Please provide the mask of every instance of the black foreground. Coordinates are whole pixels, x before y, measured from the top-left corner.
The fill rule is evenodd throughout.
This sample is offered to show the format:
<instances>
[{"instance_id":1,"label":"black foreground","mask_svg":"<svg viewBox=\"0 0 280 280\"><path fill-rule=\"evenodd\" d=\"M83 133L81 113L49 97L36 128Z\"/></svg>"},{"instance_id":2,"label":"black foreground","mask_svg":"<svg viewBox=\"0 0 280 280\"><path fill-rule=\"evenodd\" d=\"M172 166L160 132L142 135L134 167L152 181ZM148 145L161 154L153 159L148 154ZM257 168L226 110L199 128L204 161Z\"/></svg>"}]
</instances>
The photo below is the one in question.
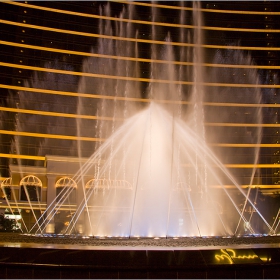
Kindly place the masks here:
<instances>
[{"instance_id":1,"label":"black foreground","mask_svg":"<svg viewBox=\"0 0 280 280\"><path fill-rule=\"evenodd\" d=\"M155 239L104 239L76 237L72 236L64 237L54 237L30 236L12 233L0 233L0 278L5 279L11 278L46 279L67 279L73 278L80 279L99 279L103 278L112 279L136 278L147 279L158 278L165 279L169 278L176 279L190 278L209 279L213 278L250 279L280 279L280 236L217 238L205 238Z\"/></svg>"}]
</instances>

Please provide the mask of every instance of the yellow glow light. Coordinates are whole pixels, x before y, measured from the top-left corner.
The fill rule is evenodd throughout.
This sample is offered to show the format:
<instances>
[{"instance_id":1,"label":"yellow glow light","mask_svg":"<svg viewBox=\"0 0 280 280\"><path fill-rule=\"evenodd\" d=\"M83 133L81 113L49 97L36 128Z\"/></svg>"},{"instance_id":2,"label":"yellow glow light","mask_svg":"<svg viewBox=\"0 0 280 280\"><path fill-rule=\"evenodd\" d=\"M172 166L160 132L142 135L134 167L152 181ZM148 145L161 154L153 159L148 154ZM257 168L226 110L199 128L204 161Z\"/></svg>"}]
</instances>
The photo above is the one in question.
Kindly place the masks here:
<instances>
[{"instance_id":1,"label":"yellow glow light","mask_svg":"<svg viewBox=\"0 0 280 280\"><path fill-rule=\"evenodd\" d=\"M236 251L233 249L227 249L228 254L229 253L231 253L233 254L229 256L232 258L245 259L251 259L258 258L258 256L256 254L250 255L251 254L247 255L236 255Z\"/></svg>"},{"instance_id":2,"label":"yellow glow light","mask_svg":"<svg viewBox=\"0 0 280 280\"><path fill-rule=\"evenodd\" d=\"M233 264L233 261L232 260L224 249L221 249L222 254L217 254L215 255L215 259L218 261L222 261L226 259L229 261L229 264Z\"/></svg>"},{"instance_id":3,"label":"yellow glow light","mask_svg":"<svg viewBox=\"0 0 280 280\"><path fill-rule=\"evenodd\" d=\"M184 10L197 10L205 12L221 13L244 14L264 15L280 15L280 12L274 12L266 11L268 12L250 11L246 11L228 10L224 10L210 9L206 9L202 8L196 9L188 7L182 7L165 5L157 4L152 3L152 4L140 2L132 1L113 1L119 3L136 5L152 7L163 8L169 9Z\"/></svg>"},{"instance_id":4,"label":"yellow glow light","mask_svg":"<svg viewBox=\"0 0 280 280\"><path fill-rule=\"evenodd\" d=\"M172 61L153 59L148 59L136 57L117 56L111 55L83 52L78 51L74 51L63 49L52 48L39 46L12 42L0 40L0 44L17 47L45 51L60 53L65 54L75 55L89 57L94 57L119 60L132 61L151 63L166 64L170 64L190 66L199 65L205 67L227 68L250 69L280 69L280 66L274 65L239 65L225 64L203 63L199 63L179 61Z\"/></svg>"},{"instance_id":5,"label":"yellow glow light","mask_svg":"<svg viewBox=\"0 0 280 280\"><path fill-rule=\"evenodd\" d=\"M47 31L60 33L65 34L70 34L79 36L99 38L108 39L112 40L125 41L139 43L143 43L163 45L181 46L186 47L198 47L216 49L224 49L247 50L254 50L279 51L280 49L279 47L261 47L239 46L212 45L197 44L177 42L171 42L154 40L150 40L135 38L129 38L125 37L113 36L98 34L69 30L54 28L29 24L16 22L0 19L0 23L28 28ZM280 30L275 30L275 32L280 32ZM256 32L262 32L257 30ZM264 31L267 32L267 29ZM209 28L211 27L206 27ZM216 28L219 29L221 28ZM236 29L239 30L241 29ZM230 30L233 31L235 30ZM244 30L247 31L249 30Z\"/></svg>"},{"instance_id":6,"label":"yellow glow light","mask_svg":"<svg viewBox=\"0 0 280 280\"><path fill-rule=\"evenodd\" d=\"M151 83L163 83L167 84L190 85L195 85L195 83L191 81L169 80L156 79L142 78L129 77L123 76L119 76L100 74L81 72L73 71L69 71L56 69L46 68L40 67L30 66L19 64L0 62L0 66L10 67L20 69L39 71L51 73L56 73L61 74L81 76L96 78L112 79L116 80L135 81ZM240 84L218 83L210 83L202 82L201 85L212 87L232 87L239 88L237 87L244 88L280 88L280 85L250 84Z\"/></svg>"},{"instance_id":7,"label":"yellow glow light","mask_svg":"<svg viewBox=\"0 0 280 280\"><path fill-rule=\"evenodd\" d=\"M249 255L251 254L245 255L236 255L236 251L232 249L225 249L227 250L221 249L222 254L217 254L216 253L215 258L217 261L221 261L227 259L231 265L232 263L233 265L233 260L231 259L254 259L259 257L255 254Z\"/></svg>"},{"instance_id":8,"label":"yellow glow light","mask_svg":"<svg viewBox=\"0 0 280 280\"><path fill-rule=\"evenodd\" d=\"M280 15L280 12L264 11L247 11L229 10L207 9L202 8L182 7L166 5L159 4L138 2L132 1L113 1L117 3L136 5L152 7L171 9L180 10L192 11L196 10L205 12L218 13L238 14L242 14L265 15ZM79 16L97 18L112 20L134 22L127 19L122 19L110 17L102 16L97 17L96 15L75 12L63 10L37 6L29 4L17 2L9 1L3 1L3 2L28 8L38 9L48 11L61 13Z\"/></svg>"},{"instance_id":9,"label":"yellow glow light","mask_svg":"<svg viewBox=\"0 0 280 280\"><path fill-rule=\"evenodd\" d=\"M0 157L9 158L25 159L37 160L44 161L45 159L45 157L41 156L36 156L26 155L10 154L0 153Z\"/></svg>"},{"instance_id":10,"label":"yellow glow light","mask_svg":"<svg viewBox=\"0 0 280 280\"><path fill-rule=\"evenodd\" d=\"M59 117L75 118L82 119L88 119L97 120L95 119L102 120L111 120L109 121L118 120L124 120L119 118L106 117L92 116L88 115L70 114L66 113L62 113L47 111L30 110L17 108L1 107L0 106L0 111L5 111L12 112L29 114L40 115L52 116Z\"/></svg>"},{"instance_id":11,"label":"yellow glow light","mask_svg":"<svg viewBox=\"0 0 280 280\"><path fill-rule=\"evenodd\" d=\"M161 26L169 27L186 28L191 29L198 28L198 26L182 24L176 24L160 22L155 22L139 20L121 18L89 14L51 8L22 3L10 1L6 3L33 9L41 10L58 13L71 15L84 17L91 18L108 20L121 22L125 22L139 24ZM171 9L184 10L190 10L188 11L199 10L205 12L223 13L246 14L257 14L261 15L266 14L275 14L279 15L279 12L265 12L243 11L226 10L208 9L197 9L189 7L178 7L166 5L150 4L144 4L146 6ZM251 32L268 32L267 29L256 29L238 28L220 27L204 26L199 27L204 30L213 30L228 31ZM138 2L130 3L129 4L144 5L141 3L136 3ZM127 1L120 1L120 3L128 4ZM280 30L275 29L271 32L280 32Z\"/></svg>"},{"instance_id":12,"label":"yellow glow light","mask_svg":"<svg viewBox=\"0 0 280 280\"><path fill-rule=\"evenodd\" d=\"M187 101L171 100L164 100L150 99L140 98L126 97L110 96L95 94L91 94L71 92L44 89L18 86L14 86L10 85L0 84L0 88L2 88L20 91L35 92L47 94L61 95L78 97L83 98L101 99L112 100L124 101L139 102L149 103L152 101L160 103L179 104L187 105L192 103ZM206 102L202 104L206 106L229 107L259 107L276 108L280 108L280 104L251 104L229 103L214 103Z\"/></svg>"},{"instance_id":13,"label":"yellow glow light","mask_svg":"<svg viewBox=\"0 0 280 280\"><path fill-rule=\"evenodd\" d=\"M226 143L213 143L208 145L213 146L224 147L228 147L245 148L243 147L250 148L260 147L273 148L279 148L280 146L280 144L248 144Z\"/></svg>"},{"instance_id":14,"label":"yellow glow light","mask_svg":"<svg viewBox=\"0 0 280 280\"><path fill-rule=\"evenodd\" d=\"M29 110L25 109L6 107L0 107L0 111L12 112L19 113L36 115L47 116L59 117L70 118L84 119L93 120L98 120L117 121L122 121L125 119L121 118L103 117L86 115L72 114L55 112L47 111ZM205 123L206 126L213 126L234 127L280 127L280 124L261 124L239 123Z\"/></svg>"},{"instance_id":15,"label":"yellow glow light","mask_svg":"<svg viewBox=\"0 0 280 280\"><path fill-rule=\"evenodd\" d=\"M76 136L61 135L51 134L36 133L28 132L9 131L7 130L0 130L0 133L4 134L21 136L34 137L50 138L57 139L73 140L88 141L105 141L105 139L101 138L84 137Z\"/></svg>"}]
</instances>

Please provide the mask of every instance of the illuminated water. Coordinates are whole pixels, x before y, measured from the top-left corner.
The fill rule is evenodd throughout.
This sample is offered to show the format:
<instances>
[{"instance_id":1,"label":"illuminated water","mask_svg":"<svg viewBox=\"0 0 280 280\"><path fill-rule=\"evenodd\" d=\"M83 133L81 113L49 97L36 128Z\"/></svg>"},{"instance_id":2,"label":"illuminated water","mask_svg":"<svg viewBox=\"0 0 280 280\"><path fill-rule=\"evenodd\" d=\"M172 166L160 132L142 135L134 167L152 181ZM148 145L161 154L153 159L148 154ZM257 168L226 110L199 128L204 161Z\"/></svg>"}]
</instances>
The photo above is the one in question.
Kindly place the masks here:
<instances>
[{"instance_id":1,"label":"illuminated water","mask_svg":"<svg viewBox=\"0 0 280 280\"><path fill-rule=\"evenodd\" d=\"M92 57L83 62L83 72L97 74L99 78L81 77L78 89L79 93L100 94L97 98L83 98L78 99L77 114L97 117L95 121L77 118L77 135L98 138L96 142L78 141L78 156L89 158L72 179L82 188L83 198L77 204L77 211L71 214L61 233L78 233L97 236L145 237L186 236L227 236L235 234L248 234L271 233L272 229L249 196L250 192L241 188L241 182L225 167L223 163L233 163L236 150L232 149L223 150L212 143L261 143L261 127L252 128L237 127L233 134L222 125L220 129L212 130L211 123L261 123L261 110L256 106L248 111L246 107L226 106L206 106L204 102L219 103L260 103L260 92L254 89L239 89L238 93L225 88L204 87L202 82L216 82L239 83L241 78L236 79L235 73L226 72L225 77L216 69L207 72L202 65L204 56L203 50L200 46L203 42L203 35L200 28L195 29L193 34L182 28L180 32L179 41L183 43L196 43L196 48L172 46L172 35L166 34L166 45L151 44L149 58L149 79L141 82L143 68L138 60L120 59L124 57L139 57L139 43L121 40L105 39L99 38L93 53L110 56L110 58ZM101 21L99 33L106 35L133 38L138 38L138 31L133 29L133 25L128 23L120 23L113 29L110 21ZM68 188L60 201L54 201L55 207L51 206L36 223L39 227L38 232L45 232L49 223L55 220L56 211L60 211L61 204L66 204L67 197L74 189ZM229 57L236 61L226 61L218 55L214 58L214 63L250 64L250 58L239 52ZM255 71L247 69L242 72L244 83L258 83L258 77ZM245 149L246 163L254 164L258 162L259 149L251 149L249 153ZM256 176L256 170L251 168L246 179L242 184L252 185L253 181ZM193 23L199 27L203 24L200 12L193 12ZM131 10L123 12L120 17L133 18L134 12L131 4ZM157 41L157 28L151 26L151 38ZM186 66L172 63L175 60L181 62L191 61L194 65ZM186 16L182 10L179 22L184 25ZM102 13L110 16L110 9L107 5ZM103 74L120 77L116 79L103 78ZM157 21L157 10L153 8L153 20ZM245 213L249 206L251 213ZM246 203L240 206L240 200Z\"/></svg>"},{"instance_id":2,"label":"illuminated water","mask_svg":"<svg viewBox=\"0 0 280 280\"><path fill-rule=\"evenodd\" d=\"M94 128L81 119L77 120L78 135L87 135L107 140L92 144L79 142L80 156L89 156L85 151L96 150L81 168L73 179L84 187L84 199L79 205L78 209L62 232L72 233L78 230L83 234L97 236L147 237L184 236L227 236L235 234L254 234L271 231L270 227L249 197L249 193L242 190L239 183L224 166L221 161L210 148L207 142L220 143L226 138L220 133L211 134L211 129L206 130L205 121L228 122L228 112L236 109L205 107L204 102L240 102L240 96L219 88L219 92L207 92L202 83L208 79L204 69L201 65L203 58L202 44L203 37L200 28L196 28L192 39L189 33L182 29L180 37L181 42L191 40L199 46L195 48L180 47L177 53L171 44L172 38L167 34L165 47L151 44L150 82L146 84L146 94L150 99L148 103L134 102L130 98L141 99L141 83L136 79L141 77L139 62L115 59L91 58L85 61L83 72L121 76L118 80L104 79L95 79L84 77L79 82L79 92L100 93L109 97L98 102L83 98L79 99L78 114L95 114L99 117ZM103 39L99 39L98 47L92 52L117 57L138 57L138 43ZM117 36L128 37L137 37L137 33L130 24L119 23ZM243 103L260 103L260 93L256 91L242 91ZM261 136L261 130L258 126L244 141L259 143ZM109 22L100 22L100 34L113 35L113 30ZM252 222L252 214L248 215L245 210L249 205L262 225L255 228ZM256 123L261 121L261 113L259 109L254 108L249 114ZM246 156L249 163L256 163L258 159L258 149ZM201 13L195 11L192 18L198 27L202 25ZM194 62L194 66L189 67L174 65L173 60ZM249 58L238 52L238 63L243 64L249 63ZM250 80L257 83L257 73L251 70L246 70ZM245 207L240 207L236 192L247 201ZM255 175L255 170L251 169L247 184L251 184ZM192 81L192 87L187 87L177 81ZM245 121L243 113L235 121L241 123ZM152 27L152 39L156 40L156 28ZM133 10L120 16L133 17ZM95 178L88 182L83 178L90 175ZM241 127L238 135L247 135ZM181 12L181 23L184 24L184 13ZM156 21L157 12L154 8L153 16ZM104 14L111 13L107 6ZM226 185L232 185L232 190L227 189ZM160 60L165 63L157 63L153 60ZM130 80L125 77L132 77L136 80ZM214 73L211 78L216 78Z\"/></svg>"}]
</instances>

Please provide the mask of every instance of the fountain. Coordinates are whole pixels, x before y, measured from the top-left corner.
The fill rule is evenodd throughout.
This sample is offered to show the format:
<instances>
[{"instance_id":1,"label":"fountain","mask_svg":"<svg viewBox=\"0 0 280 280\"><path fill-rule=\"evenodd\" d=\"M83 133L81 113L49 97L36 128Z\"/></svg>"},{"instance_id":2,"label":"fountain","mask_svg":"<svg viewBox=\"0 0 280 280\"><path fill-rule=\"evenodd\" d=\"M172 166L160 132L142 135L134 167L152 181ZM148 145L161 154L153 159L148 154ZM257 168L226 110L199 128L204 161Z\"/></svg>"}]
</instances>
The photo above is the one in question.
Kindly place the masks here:
<instances>
[{"instance_id":1,"label":"fountain","mask_svg":"<svg viewBox=\"0 0 280 280\"><path fill-rule=\"evenodd\" d=\"M76 211L72 212L68 222L61 232L63 234L81 233L85 235L99 237L159 237L228 236L250 234L266 234L275 232L257 207L249 192L242 188L239 179L226 168L225 163L232 163L235 148L225 150L219 146L222 142L233 143L261 143L261 125L249 128L237 125L247 123L248 114L251 122L261 124L261 109L257 106L248 108L243 105L247 103L260 104L261 93L254 89L243 89L238 93L218 87L205 87L203 82L217 82L221 75L217 75L216 69L206 76L206 70L203 66L203 55L201 27L202 21L198 3L194 2L193 22L196 27L192 34L183 27L186 16L182 10L179 18L181 26L179 37L180 46L174 45L170 33L166 35L165 44L159 44L156 25L151 25L151 38L155 43L150 45L149 58L139 58L139 48L146 43L138 39L138 33L129 22L117 22L113 29L111 21L100 20L100 34L110 36L111 39L101 37L92 52L99 55L84 61L83 72L94 74L90 77L84 75L79 82L78 92L89 94L88 98L83 95L78 101L77 115L98 116L94 121L77 118L77 135L91 137L98 140L94 142L78 141L77 148L77 156L81 158L88 157L87 161L82 163L72 179L82 189L83 197L78 200ZM32 230L37 229L37 233L44 233L61 207L67 203L67 199L76 187L66 185L61 194L38 219ZM258 162L259 148L251 148L246 154L246 163L254 165ZM221 61L227 63L251 63L250 59L241 53L235 52L233 57L238 61ZM246 68L244 75L250 83L258 83L257 72ZM133 19L134 12L132 4L128 11L123 11L119 17ZM245 184L251 186L256 176L256 171L253 166ZM223 125L214 129L216 122L225 124L235 122L234 131ZM149 61L149 77L143 78L142 73ZM101 13L110 17L110 8L108 4ZM116 40L113 36L133 39L131 40ZM152 21L156 21L157 13L155 9ZM234 76L230 71L224 79ZM243 156L243 151L239 150L237 156ZM214 62L221 62L218 55ZM90 97L94 94L98 94L95 99Z\"/></svg>"},{"instance_id":2,"label":"fountain","mask_svg":"<svg viewBox=\"0 0 280 280\"><path fill-rule=\"evenodd\" d=\"M98 57L90 58L84 62L83 72L120 77L116 79L81 77L78 91L82 93L103 93L97 103L86 98L79 98L78 114L98 115L95 127L80 118L77 119L77 131L80 136L90 136L101 140L94 144L78 142L79 157L87 156L95 150L86 163L82 165L72 179L83 187L84 198L80 201L76 212L72 215L68 225L62 232L68 234L75 232L77 225L83 223L83 234L99 237L164 237L193 236L230 236L238 234L255 234L272 232L272 228L256 207L248 192L244 191L237 180L227 169L210 147L209 141L220 142L226 138L221 135L222 130L215 134L210 134L205 125L205 119L215 122L229 122L229 112L236 111L236 107L221 107L217 115L217 107L205 107L203 102L227 102L243 104L248 102L259 104L261 93L255 90L241 90L241 95L216 88L216 95L212 93L210 98L203 85L206 75L204 74L201 30L202 20L199 12L194 12L194 24L199 27L194 30L193 39L196 46L192 49L186 46L179 47L179 52L175 53L170 34L167 34L165 46L151 45L150 75L145 92L149 99L142 99L141 91L143 86L141 82L137 40L132 42L99 38L97 47L91 51L110 58ZM134 31L130 23L117 23L113 31L111 22L100 20L100 34L130 38L137 38L137 31ZM260 126L251 130L249 140L260 144L261 136ZM251 120L261 123L261 111L257 106L250 111ZM258 149L254 149L246 159L252 164L258 162ZM258 83L256 70L245 70L251 83ZM234 53L240 65L251 61L241 53ZM133 18L133 9L127 12L123 11L119 18ZM189 36L182 28L179 42L184 43ZM233 121L245 123L243 111L238 108L240 115ZM58 209L71 191L67 191L54 209ZM255 174L253 167L247 184L252 185ZM152 39L157 40L156 28L152 25ZM246 200L242 210L239 204L240 195ZM246 134L244 128L237 127L240 136ZM110 16L110 9L108 5L104 10L105 15ZM260 220L260 225L254 229L254 219ZM185 60L192 61L192 67L184 65ZM51 220L55 212L48 214L46 221ZM90 175L94 178L87 182L83 179ZM246 206L251 208L251 214L245 213ZM184 12L181 12L181 24L184 24ZM134 61L125 59L134 56ZM227 185L232 185L232 190L227 189ZM37 229L44 231L45 225ZM153 19L157 20L155 10ZM192 81L189 85L183 81ZM176 60L182 63L175 64Z\"/></svg>"}]
</instances>

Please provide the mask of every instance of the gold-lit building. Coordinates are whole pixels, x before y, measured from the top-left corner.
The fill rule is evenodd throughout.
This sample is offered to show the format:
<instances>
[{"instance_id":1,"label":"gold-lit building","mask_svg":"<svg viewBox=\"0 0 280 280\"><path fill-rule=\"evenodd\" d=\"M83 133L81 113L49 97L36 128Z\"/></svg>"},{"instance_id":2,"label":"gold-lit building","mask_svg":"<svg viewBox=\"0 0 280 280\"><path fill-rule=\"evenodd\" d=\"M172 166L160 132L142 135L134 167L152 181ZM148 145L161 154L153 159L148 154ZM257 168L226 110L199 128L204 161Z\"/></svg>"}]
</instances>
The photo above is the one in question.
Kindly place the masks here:
<instances>
[{"instance_id":1,"label":"gold-lit building","mask_svg":"<svg viewBox=\"0 0 280 280\"><path fill-rule=\"evenodd\" d=\"M175 60L171 62L185 68L186 78L180 77L185 94L182 98L182 112L186 108L190 90L193 82L192 72L194 64L193 49L197 42L203 53L202 68L204 72L205 106L210 109L205 113L205 130L213 133L208 142L214 142L213 149L220 156L225 156L224 164L236 178L243 189L250 188L258 189L262 195L274 203L272 215L276 216L280 193L280 166L279 109L280 105L279 76L280 2L253 1L249 2L231 1L202 1L199 7L195 9L192 1L154 2L51 1L35 2L34 1L0 2L0 24L1 28L0 43L0 172L1 194L0 209L8 217L23 218L28 230L36 223L36 219L47 209L59 194L62 187L68 184L75 189L65 212L61 211L60 223L67 223L67 212L76 210L76 206L82 195L82 187L72 179L81 161L90 156L104 138L91 128L99 127L102 118L108 122L114 120L114 112L108 111L101 116L97 113L103 101L122 105L129 97L124 89L115 100L113 94L105 91L106 83L118 86L114 82L127 79L139 84L139 98L132 101L144 107L148 101L147 87L153 82L151 64L163 63L151 56L152 45L165 46L167 33L170 37ZM115 60L136 63L140 73L127 73L114 68ZM109 40L120 43L120 50L117 54L108 48ZM193 39L196 29L201 31L201 42ZM194 19L193 14L198 8L201 19ZM186 53L185 61L179 54L184 49ZM106 80L102 88L96 80ZM257 149L258 156L256 161L249 160L255 155ZM95 179L92 173L84 181ZM80 101L84 108L79 112L78 105ZM221 113L212 118L212 111ZM88 85L81 88L81 81ZM235 98L228 100L229 96L239 96ZM97 68L91 68L94 61ZM257 132L260 138L254 139ZM110 25L111 34L107 34ZM223 119L219 117L223 115L228 115ZM52 233L55 228L48 228ZM122 44L128 42L128 46Z\"/></svg>"}]
</instances>

